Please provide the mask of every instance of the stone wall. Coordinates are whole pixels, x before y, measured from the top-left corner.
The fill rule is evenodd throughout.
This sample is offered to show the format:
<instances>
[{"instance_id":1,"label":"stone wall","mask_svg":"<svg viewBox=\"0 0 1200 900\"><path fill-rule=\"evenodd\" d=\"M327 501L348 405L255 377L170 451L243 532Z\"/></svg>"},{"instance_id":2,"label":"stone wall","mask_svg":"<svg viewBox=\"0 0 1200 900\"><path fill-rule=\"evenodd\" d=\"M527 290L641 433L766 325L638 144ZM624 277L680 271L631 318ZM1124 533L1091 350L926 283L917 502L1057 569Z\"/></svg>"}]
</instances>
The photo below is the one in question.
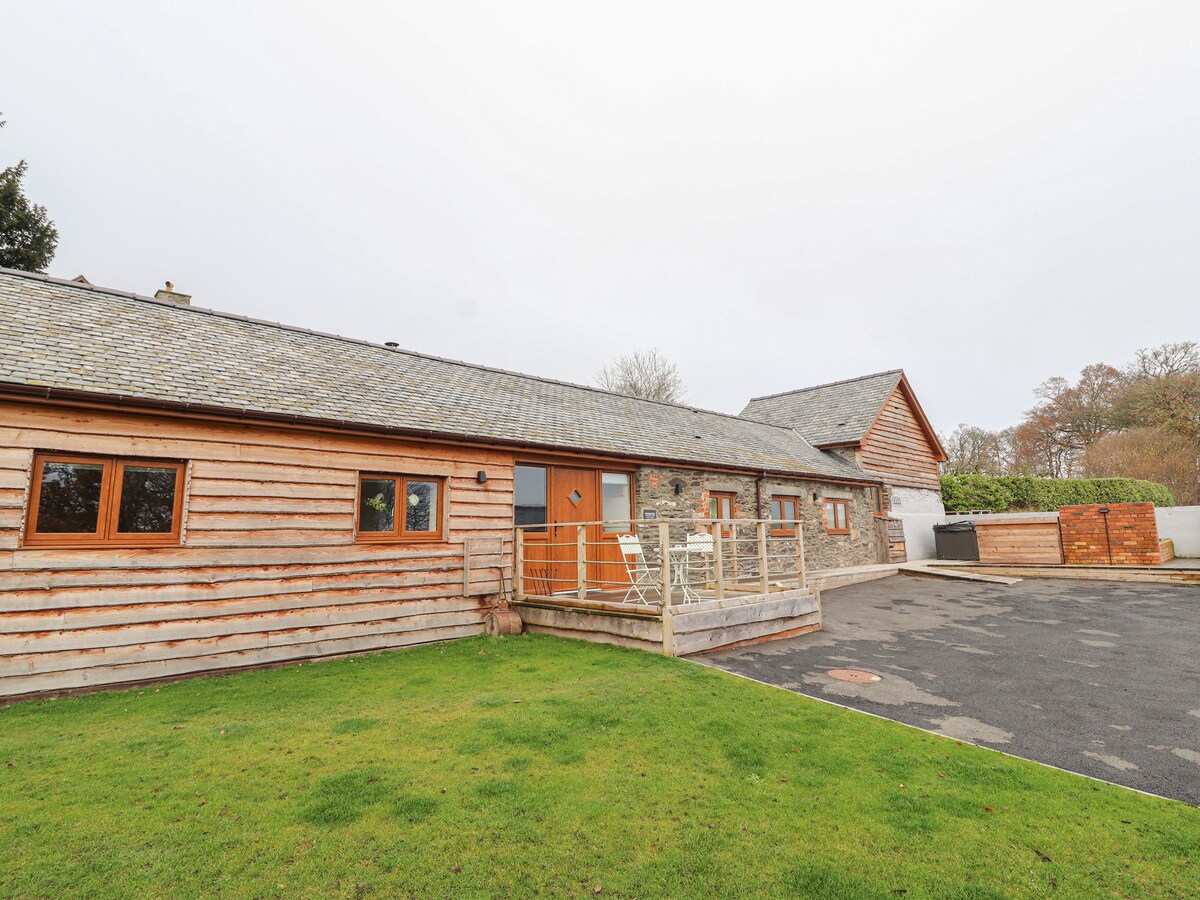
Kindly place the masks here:
<instances>
[{"instance_id":1,"label":"stone wall","mask_svg":"<svg viewBox=\"0 0 1200 900\"><path fill-rule=\"evenodd\" d=\"M635 514L645 518L648 511L657 519L709 517L710 492L724 492L734 494L734 518L754 519L770 517L770 502L773 495L800 497L806 561L808 571L874 564L883 558L882 531L878 527L867 487L806 480L764 477L761 484L761 506L758 478L754 476L725 474L678 468L644 466L636 472L634 484ZM823 498L847 499L849 503L851 533L847 535L828 535L824 526ZM884 490L885 510L889 494Z\"/></svg>"}]
</instances>

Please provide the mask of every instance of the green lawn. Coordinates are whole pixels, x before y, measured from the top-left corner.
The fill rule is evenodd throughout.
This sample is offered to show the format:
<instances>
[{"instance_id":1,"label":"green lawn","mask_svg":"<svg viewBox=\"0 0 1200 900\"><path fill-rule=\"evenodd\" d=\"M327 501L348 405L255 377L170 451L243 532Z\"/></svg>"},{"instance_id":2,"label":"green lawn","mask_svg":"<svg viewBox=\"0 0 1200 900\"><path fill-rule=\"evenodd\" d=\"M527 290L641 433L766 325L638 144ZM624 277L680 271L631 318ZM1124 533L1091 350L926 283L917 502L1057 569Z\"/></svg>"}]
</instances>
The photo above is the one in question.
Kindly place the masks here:
<instances>
[{"instance_id":1,"label":"green lawn","mask_svg":"<svg viewBox=\"0 0 1200 900\"><path fill-rule=\"evenodd\" d=\"M469 640L354 659L0 708L0 896L416 896L803 897L1180 897L1200 895L1200 810L1077 777L807 699L679 660L543 637Z\"/></svg>"}]
</instances>

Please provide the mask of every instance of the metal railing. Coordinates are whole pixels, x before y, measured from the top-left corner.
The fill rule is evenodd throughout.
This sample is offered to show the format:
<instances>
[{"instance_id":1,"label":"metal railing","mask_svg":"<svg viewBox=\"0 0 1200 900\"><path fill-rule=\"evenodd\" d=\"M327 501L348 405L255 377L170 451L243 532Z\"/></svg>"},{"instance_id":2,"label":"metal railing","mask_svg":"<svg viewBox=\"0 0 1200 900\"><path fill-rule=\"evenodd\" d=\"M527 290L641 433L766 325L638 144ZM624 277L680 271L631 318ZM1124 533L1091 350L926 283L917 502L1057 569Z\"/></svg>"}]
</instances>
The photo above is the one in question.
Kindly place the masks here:
<instances>
[{"instance_id":1,"label":"metal railing","mask_svg":"<svg viewBox=\"0 0 1200 900\"><path fill-rule=\"evenodd\" d=\"M515 527L513 592L515 600L572 600L660 607L711 600L767 594L806 586L802 523L791 520L685 518L525 525Z\"/></svg>"}]
</instances>

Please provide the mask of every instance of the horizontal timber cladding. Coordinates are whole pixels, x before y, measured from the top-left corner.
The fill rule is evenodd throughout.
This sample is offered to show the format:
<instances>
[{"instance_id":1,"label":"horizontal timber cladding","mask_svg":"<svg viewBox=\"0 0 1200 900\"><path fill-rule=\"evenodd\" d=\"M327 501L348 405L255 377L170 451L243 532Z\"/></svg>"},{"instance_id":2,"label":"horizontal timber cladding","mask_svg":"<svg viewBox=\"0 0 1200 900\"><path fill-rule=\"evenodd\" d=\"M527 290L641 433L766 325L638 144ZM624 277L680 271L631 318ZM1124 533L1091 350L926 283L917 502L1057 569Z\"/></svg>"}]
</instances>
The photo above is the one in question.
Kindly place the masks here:
<instances>
[{"instance_id":1,"label":"horizontal timber cladding","mask_svg":"<svg viewBox=\"0 0 1200 900\"><path fill-rule=\"evenodd\" d=\"M808 590L791 590L769 597L707 610L707 604L697 604L702 609L694 611L685 606L674 608L671 620L673 654L679 656L753 643L779 637L790 636L820 629L821 616L818 596Z\"/></svg>"},{"instance_id":2,"label":"horizontal timber cladding","mask_svg":"<svg viewBox=\"0 0 1200 900\"><path fill-rule=\"evenodd\" d=\"M975 519L980 563L991 563L1061 564L1063 560L1060 540L1058 518L1054 515L1043 517L1028 517L1023 519L997 520Z\"/></svg>"},{"instance_id":3,"label":"horizontal timber cladding","mask_svg":"<svg viewBox=\"0 0 1200 900\"><path fill-rule=\"evenodd\" d=\"M862 440L858 455L859 464L867 471L878 474L891 484L940 491L938 456L902 390L898 386L892 392L872 426Z\"/></svg>"},{"instance_id":4,"label":"horizontal timber cladding","mask_svg":"<svg viewBox=\"0 0 1200 900\"><path fill-rule=\"evenodd\" d=\"M0 402L0 697L117 684L396 647L483 633L486 614L502 601L511 575L513 461L511 452L442 443L27 403ZM187 460L182 544L155 548L60 549L21 547L34 451L40 450L122 457ZM360 472L444 478L445 539L415 543L357 543L354 526Z\"/></svg>"}]
</instances>

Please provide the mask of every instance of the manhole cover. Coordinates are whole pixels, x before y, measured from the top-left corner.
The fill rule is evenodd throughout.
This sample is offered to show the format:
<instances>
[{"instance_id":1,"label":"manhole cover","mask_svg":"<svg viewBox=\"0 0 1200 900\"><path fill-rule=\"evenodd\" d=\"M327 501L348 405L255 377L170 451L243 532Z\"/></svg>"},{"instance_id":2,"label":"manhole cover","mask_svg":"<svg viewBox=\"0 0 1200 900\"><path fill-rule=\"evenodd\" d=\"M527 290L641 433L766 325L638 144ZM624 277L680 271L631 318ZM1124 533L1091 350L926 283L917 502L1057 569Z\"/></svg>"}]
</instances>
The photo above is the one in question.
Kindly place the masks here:
<instances>
[{"instance_id":1,"label":"manhole cover","mask_svg":"<svg viewBox=\"0 0 1200 900\"><path fill-rule=\"evenodd\" d=\"M866 671L853 669L832 669L827 671L827 675L832 678L843 681L857 683L874 683L882 680L881 676Z\"/></svg>"}]
</instances>

